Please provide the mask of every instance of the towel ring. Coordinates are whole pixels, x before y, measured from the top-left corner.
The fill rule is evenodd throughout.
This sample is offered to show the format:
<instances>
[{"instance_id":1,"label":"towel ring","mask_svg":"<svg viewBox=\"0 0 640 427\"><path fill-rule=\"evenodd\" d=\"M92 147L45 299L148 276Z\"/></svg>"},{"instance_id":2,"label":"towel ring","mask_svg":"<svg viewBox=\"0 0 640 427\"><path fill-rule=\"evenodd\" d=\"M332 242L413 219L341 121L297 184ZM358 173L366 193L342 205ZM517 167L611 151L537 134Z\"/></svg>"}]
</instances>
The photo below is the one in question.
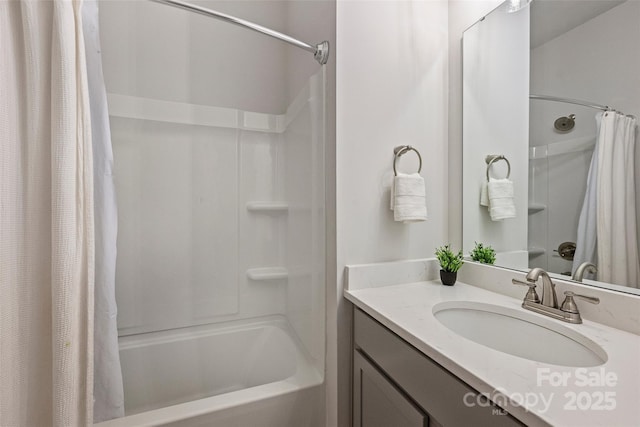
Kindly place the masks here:
<instances>
[{"instance_id":1,"label":"towel ring","mask_svg":"<svg viewBox=\"0 0 640 427\"><path fill-rule=\"evenodd\" d=\"M508 169L506 178L509 179L511 170L510 162L508 160L504 155L487 155L485 159L486 164L487 162L486 177L488 182L490 178L489 173L490 168L493 163L500 160L504 160L507 164Z\"/></svg>"},{"instance_id":2,"label":"towel ring","mask_svg":"<svg viewBox=\"0 0 640 427\"><path fill-rule=\"evenodd\" d=\"M396 164L399 157L406 153L410 151L414 151L417 155L419 160L419 164L418 173L420 173L422 168L422 158L418 150L411 146L407 145L403 146L398 146L394 148L394 162L393 164L394 176L397 176L397 169Z\"/></svg>"}]
</instances>

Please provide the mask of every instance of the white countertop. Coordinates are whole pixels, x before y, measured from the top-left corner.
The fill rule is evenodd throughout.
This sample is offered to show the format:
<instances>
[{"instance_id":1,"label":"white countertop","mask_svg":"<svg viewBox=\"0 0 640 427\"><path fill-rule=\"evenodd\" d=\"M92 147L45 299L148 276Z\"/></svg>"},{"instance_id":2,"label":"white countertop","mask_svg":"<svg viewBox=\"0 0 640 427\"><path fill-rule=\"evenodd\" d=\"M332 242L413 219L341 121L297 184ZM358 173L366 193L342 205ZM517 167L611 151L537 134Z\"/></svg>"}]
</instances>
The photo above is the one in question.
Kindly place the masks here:
<instances>
[{"instance_id":1,"label":"white countertop","mask_svg":"<svg viewBox=\"0 0 640 427\"><path fill-rule=\"evenodd\" d=\"M348 300L475 389L505 408L515 417L527 425L634 427L640 426L640 336L587 320L582 324L575 325L554 320L565 327L570 328L592 340L606 351L608 359L603 365L589 368L577 368L546 364L510 355L476 343L460 336L440 323L433 314L435 304L448 301L471 301L503 306L521 310L522 300L496 293L458 281L454 286L444 286L437 280L347 290L343 293ZM585 378L592 380L608 379L611 385L581 384ZM556 378L565 375L565 385L552 384L547 374ZM529 402L522 405L512 404L526 398ZM531 312L526 312L549 320L553 319ZM508 398L512 399L508 405L501 404Z\"/></svg>"}]
</instances>

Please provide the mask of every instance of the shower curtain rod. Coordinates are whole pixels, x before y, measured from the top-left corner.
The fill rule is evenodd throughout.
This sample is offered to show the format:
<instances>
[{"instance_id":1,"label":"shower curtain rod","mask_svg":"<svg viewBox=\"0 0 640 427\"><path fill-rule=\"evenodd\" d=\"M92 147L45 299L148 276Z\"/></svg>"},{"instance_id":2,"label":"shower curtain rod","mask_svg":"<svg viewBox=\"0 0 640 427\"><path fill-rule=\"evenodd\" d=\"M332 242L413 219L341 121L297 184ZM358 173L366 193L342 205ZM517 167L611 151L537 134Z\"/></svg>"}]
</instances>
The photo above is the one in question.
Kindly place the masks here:
<instances>
[{"instance_id":1,"label":"shower curtain rod","mask_svg":"<svg viewBox=\"0 0 640 427\"><path fill-rule=\"evenodd\" d=\"M534 99L547 100L557 102L568 103L588 107L605 111L617 111L612 108L608 106L574 99L564 98L545 95L533 95L533 94L529 96L530 99Z\"/></svg>"},{"instance_id":2,"label":"shower curtain rod","mask_svg":"<svg viewBox=\"0 0 640 427\"><path fill-rule=\"evenodd\" d=\"M288 43L297 47L313 53L316 61L323 65L327 62L329 55L329 45L328 41L324 41L314 46L296 39L292 37L251 22L246 20L240 19L230 15L178 0L149 0L151 1L171 6L210 17L255 31Z\"/></svg>"}]
</instances>

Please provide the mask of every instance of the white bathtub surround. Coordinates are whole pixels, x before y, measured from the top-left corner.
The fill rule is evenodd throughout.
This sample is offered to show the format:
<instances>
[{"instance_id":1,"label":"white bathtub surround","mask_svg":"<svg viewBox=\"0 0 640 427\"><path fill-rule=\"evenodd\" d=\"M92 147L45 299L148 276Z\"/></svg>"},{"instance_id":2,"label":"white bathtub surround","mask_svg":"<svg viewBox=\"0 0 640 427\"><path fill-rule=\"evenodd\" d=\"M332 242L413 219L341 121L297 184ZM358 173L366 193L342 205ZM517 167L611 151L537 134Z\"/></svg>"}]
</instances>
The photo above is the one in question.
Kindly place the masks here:
<instances>
[{"instance_id":1,"label":"white bathtub surround","mask_svg":"<svg viewBox=\"0 0 640 427\"><path fill-rule=\"evenodd\" d=\"M245 320L215 325L206 325L121 338L120 345L127 400L127 417L97 424L101 427L177 425L261 425L278 426L285 415L294 417L288 425L310 425L310 406L302 403L303 398L320 393L322 376L314 367L312 360L282 316L273 316L257 320ZM279 416L259 419L263 411L282 412ZM236 418L229 415L242 413L245 418Z\"/></svg>"},{"instance_id":2,"label":"white bathtub surround","mask_svg":"<svg viewBox=\"0 0 640 427\"><path fill-rule=\"evenodd\" d=\"M292 325L314 350L314 355L322 366L324 336L320 295L323 288L324 232L324 170L322 166L325 72L322 68L312 76L282 114L270 114L115 94L109 95L120 219L118 242L117 296L119 302L118 325L121 336L139 333L290 312Z\"/></svg>"},{"instance_id":3,"label":"white bathtub surround","mask_svg":"<svg viewBox=\"0 0 640 427\"><path fill-rule=\"evenodd\" d=\"M442 302L463 301L496 305L508 310L524 310L520 307L525 291L523 287L511 285L511 278L523 278L523 274L515 271L467 262L460 271L456 285L452 287L442 286L435 278L433 267L435 260L416 260L400 262L347 267L348 287L344 296L360 308L475 389L496 401L518 419L528 425L577 425L584 426L635 425L640 418L640 409L637 405L640 395L640 372L637 368L637 361L640 357L640 297L567 282L555 281L558 294L570 290L600 297L601 303L596 306L578 303L584 320L584 324L576 325L560 322L562 326L583 335L603 348L607 354L607 361L602 365L578 371L574 368L535 362L501 352L460 337L439 322L433 315L434 306ZM564 410L565 405L571 404L565 394L587 392L591 398L602 392L614 392L615 410ZM616 375L615 385L577 386L575 382L587 375L600 379L604 376ZM567 384L551 384L548 374L567 376ZM538 397L537 404L518 404L518 398L525 395ZM374 280L385 272L385 280ZM533 313L546 321L553 320Z\"/></svg>"},{"instance_id":4,"label":"white bathtub surround","mask_svg":"<svg viewBox=\"0 0 640 427\"><path fill-rule=\"evenodd\" d=\"M325 350L324 173L325 68L318 69L283 109L247 111L232 107L237 104L204 105L191 100L206 89L185 93L185 97L162 97L163 87L146 94L110 93L109 100L114 146L120 220L117 280L118 316L125 387L125 417L105 425L219 425L317 426L323 419L323 379ZM182 12L154 4L125 4L116 6L154 9L172 19ZM197 15L190 26L206 33L219 26ZM131 32L139 33L139 21L133 20ZM272 328L272 316L282 316ZM225 330L236 326L234 333L222 334ZM115 49L112 38L106 44ZM121 27L119 19L110 23Z\"/></svg>"},{"instance_id":5,"label":"white bathtub surround","mask_svg":"<svg viewBox=\"0 0 640 427\"><path fill-rule=\"evenodd\" d=\"M91 125L80 1L62 1L44 2L28 1L0 3L0 94L0 170L2 219L0 223L0 314L1 367L0 372L0 426L65 426L88 425L92 423L93 358L94 217Z\"/></svg>"}]
</instances>

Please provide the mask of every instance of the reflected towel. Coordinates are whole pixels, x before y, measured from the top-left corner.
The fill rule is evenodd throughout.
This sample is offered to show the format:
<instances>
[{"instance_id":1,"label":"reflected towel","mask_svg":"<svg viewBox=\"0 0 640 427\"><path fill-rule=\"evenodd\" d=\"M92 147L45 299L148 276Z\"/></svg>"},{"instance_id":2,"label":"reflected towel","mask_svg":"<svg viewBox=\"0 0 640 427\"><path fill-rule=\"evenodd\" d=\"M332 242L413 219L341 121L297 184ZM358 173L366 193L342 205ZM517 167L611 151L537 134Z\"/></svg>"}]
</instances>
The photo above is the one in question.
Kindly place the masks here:
<instances>
[{"instance_id":1,"label":"reflected towel","mask_svg":"<svg viewBox=\"0 0 640 427\"><path fill-rule=\"evenodd\" d=\"M516 217L516 212L514 198L514 189L513 182L508 179L491 179L488 184L489 211L492 221L497 221Z\"/></svg>"},{"instance_id":2,"label":"reflected towel","mask_svg":"<svg viewBox=\"0 0 640 427\"><path fill-rule=\"evenodd\" d=\"M391 189L391 196L390 207L394 212L394 221L401 221L406 223L411 222L425 221L427 218L427 212L425 194L425 185L424 180L418 173L410 174L403 174L399 173L394 179Z\"/></svg>"}]
</instances>

